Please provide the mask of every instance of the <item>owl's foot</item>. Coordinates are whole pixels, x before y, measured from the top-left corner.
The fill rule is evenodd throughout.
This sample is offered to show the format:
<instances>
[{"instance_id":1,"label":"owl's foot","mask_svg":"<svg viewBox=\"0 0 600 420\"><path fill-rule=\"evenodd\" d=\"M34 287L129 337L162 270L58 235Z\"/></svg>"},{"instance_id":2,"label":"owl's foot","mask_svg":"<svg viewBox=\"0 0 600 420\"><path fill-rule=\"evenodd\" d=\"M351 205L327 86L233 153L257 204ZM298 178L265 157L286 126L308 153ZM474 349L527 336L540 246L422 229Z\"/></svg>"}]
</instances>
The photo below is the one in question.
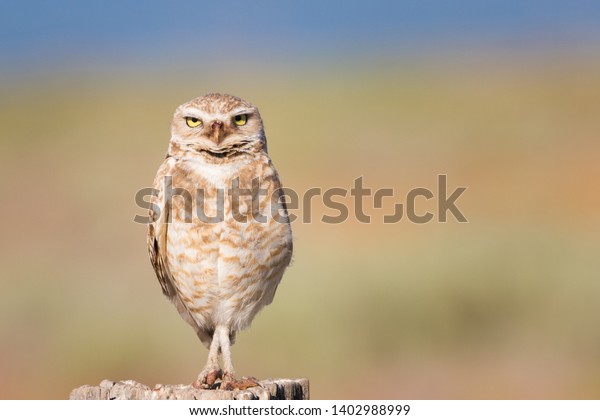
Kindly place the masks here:
<instances>
[{"instance_id":1,"label":"owl's foot","mask_svg":"<svg viewBox=\"0 0 600 420\"><path fill-rule=\"evenodd\" d=\"M215 368L217 369L212 368L208 369L204 369L199 375L197 380L192 383L192 387L203 389L214 389L217 384L217 380L222 379L223 377L223 373L221 369Z\"/></svg>"},{"instance_id":2,"label":"owl's foot","mask_svg":"<svg viewBox=\"0 0 600 420\"><path fill-rule=\"evenodd\" d=\"M253 377L243 377L239 380L237 380L231 375L226 373L223 377L220 387L221 390L245 390L252 387L260 386L260 385L257 379Z\"/></svg>"}]
</instances>

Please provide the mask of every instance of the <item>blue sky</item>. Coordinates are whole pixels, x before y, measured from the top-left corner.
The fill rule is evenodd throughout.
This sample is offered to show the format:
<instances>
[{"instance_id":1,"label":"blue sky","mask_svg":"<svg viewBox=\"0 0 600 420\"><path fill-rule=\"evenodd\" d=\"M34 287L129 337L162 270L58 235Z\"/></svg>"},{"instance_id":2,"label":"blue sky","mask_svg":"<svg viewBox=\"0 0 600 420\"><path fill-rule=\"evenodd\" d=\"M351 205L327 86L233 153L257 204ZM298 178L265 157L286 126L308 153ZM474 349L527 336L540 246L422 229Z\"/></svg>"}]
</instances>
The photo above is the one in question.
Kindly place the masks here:
<instances>
[{"instance_id":1,"label":"blue sky","mask_svg":"<svg viewBox=\"0 0 600 420\"><path fill-rule=\"evenodd\" d=\"M600 1L550 1L512 0L472 1L468 0L448 1L409 0L405 1L255 1L130 1L108 0L91 2L67 0L59 1L14 1L1 2L0 25L0 49L3 65L12 68L55 61L75 61L89 57L109 60L113 58L135 60L142 57L213 55L217 57L262 55L285 56L305 56L361 54L376 52L398 52L425 49L445 48L449 45L485 46L492 45L507 47L595 44L600 38Z\"/></svg>"}]
</instances>

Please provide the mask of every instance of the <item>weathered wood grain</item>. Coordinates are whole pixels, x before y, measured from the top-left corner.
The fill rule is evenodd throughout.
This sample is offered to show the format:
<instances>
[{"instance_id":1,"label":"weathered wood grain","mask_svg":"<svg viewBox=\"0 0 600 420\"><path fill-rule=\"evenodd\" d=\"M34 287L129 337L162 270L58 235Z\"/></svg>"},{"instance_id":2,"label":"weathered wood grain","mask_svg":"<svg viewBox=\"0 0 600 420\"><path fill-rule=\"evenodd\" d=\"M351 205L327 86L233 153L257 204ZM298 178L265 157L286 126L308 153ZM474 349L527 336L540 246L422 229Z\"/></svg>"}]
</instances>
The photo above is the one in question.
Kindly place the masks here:
<instances>
[{"instance_id":1,"label":"weathered wood grain","mask_svg":"<svg viewBox=\"0 0 600 420\"><path fill-rule=\"evenodd\" d=\"M305 378L297 379L268 379L259 381L260 386L249 388L245 390L235 390L231 391L221 390L207 390L194 388L190 385L157 385L152 388L132 380L126 380L117 382L109 380L104 380L97 386L85 385L75 389L70 393L69 400L163 400L167 399L184 400L242 400L265 399L292 400L308 400L310 396L309 391L309 381Z\"/></svg>"}]
</instances>

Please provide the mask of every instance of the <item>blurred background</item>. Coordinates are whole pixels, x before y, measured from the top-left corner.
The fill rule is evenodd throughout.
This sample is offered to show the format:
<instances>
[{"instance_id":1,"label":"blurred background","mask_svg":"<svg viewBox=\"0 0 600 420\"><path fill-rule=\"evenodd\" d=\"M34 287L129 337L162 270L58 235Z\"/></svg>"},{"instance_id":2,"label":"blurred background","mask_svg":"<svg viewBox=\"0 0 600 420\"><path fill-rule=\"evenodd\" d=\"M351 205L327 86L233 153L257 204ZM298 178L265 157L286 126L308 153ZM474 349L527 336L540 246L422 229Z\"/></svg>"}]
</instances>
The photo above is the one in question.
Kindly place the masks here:
<instances>
[{"instance_id":1,"label":"blurred background","mask_svg":"<svg viewBox=\"0 0 600 420\"><path fill-rule=\"evenodd\" d=\"M145 226L134 223L136 190L150 185L167 148L171 116L177 105L209 91L229 92L257 104L265 122L270 152L285 185L301 193L310 188L350 187L359 175L370 188L394 188L395 196L364 225L352 217L341 225L322 224L321 215L337 213L315 205L312 224L294 223L295 255L274 300L239 337L232 354L239 375L311 378L312 398L427 398L598 398L600 394L600 163L600 3L591 1L458 1L204 2L104 2L55 1L3 2L0 18L0 159L2 202L0 209L0 398L65 399L72 388L106 379L133 379L148 384L193 382L208 353L162 294L146 253ZM469 222L460 224L449 214L448 223L415 224L404 218L397 224L384 225L381 218L414 187L426 187L437 193L437 174L448 174L448 188L469 187L456 203ZM437 213L433 202L421 200L416 210Z\"/></svg>"}]
</instances>

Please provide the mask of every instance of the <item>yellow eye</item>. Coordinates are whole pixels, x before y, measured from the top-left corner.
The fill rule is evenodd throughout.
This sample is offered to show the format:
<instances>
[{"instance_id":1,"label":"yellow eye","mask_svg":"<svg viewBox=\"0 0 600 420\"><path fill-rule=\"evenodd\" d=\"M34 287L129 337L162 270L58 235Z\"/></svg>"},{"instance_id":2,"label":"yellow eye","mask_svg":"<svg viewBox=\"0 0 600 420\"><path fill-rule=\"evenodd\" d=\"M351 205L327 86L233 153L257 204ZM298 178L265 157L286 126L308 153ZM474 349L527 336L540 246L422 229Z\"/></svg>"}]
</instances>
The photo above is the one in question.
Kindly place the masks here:
<instances>
[{"instance_id":1,"label":"yellow eye","mask_svg":"<svg viewBox=\"0 0 600 420\"><path fill-rule=\"evenodd\" d=\"M246 124L247 120L247 115L245 114L239 114L241 115L237 115L233 118L235 125L240 126L242 126Z\"/></svg>"},{"instance_id":2,"label":"yellow eye","mask_svg":"<svg viewBox=\"0 0 600 420\"><path fill-rule=\"evenodd\" d=\"M189 127L194 128L199 126L202 125L202 121L198 118L194 117L185 117L186 123Z\"/></svg>"}]
</instances>

